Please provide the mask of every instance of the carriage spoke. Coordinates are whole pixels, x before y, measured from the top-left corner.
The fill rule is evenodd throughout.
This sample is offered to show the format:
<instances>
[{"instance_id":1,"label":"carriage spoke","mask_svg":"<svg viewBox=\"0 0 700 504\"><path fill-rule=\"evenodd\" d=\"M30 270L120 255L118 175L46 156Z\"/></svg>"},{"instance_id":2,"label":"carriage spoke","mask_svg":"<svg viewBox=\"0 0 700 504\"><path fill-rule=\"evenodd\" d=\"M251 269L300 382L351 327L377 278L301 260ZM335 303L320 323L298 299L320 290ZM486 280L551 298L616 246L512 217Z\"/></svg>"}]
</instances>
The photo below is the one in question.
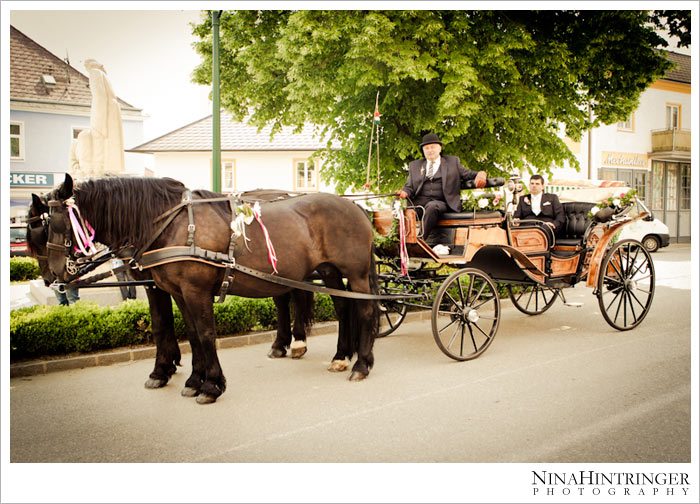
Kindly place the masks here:
<instances>
[{"instance_id":1,"label":"carriage spoke","mask_svg":"<svg viewBox=\"0 0 700 504\"><path fill-rule=\"evenodd\" d=\"M476 351L477 353L478 349L474 335L471 325L469 325L469 330L471 339L474 349L475 353Z\"/></svg>"},{"instance_id":2,"label":"carriage spoke","mask_svg":"<svg viewBox=\"0 0 700 504\"><path fill-rule=\"evenodd\" d=\"M453 344L458 331L463 325L461 324L462 323L458 324L453 333L447 345L445 346L449 349L452 345Z\"/></svg>"},{"instance_id":3,"label":"carriage spoke","mask_svg":"<svg viewBox=\"0 0 700 504\"><path fill-rule=\"evenodd\" d=\"M456 322L458 322L458 319L457 318L453 318L450 322L441 329L439 329L440 334L441 333L448 328L453 324Z\"/></svg>"},{"instance_id":4,"label":"carriage spoke","mask_svg":"<svg viewBox=\"0 0 700 504\"><path fill-rule=\"evenodd\" d=\"M493 295L483 300L481 303L472 305L471 308L476 310L478 309L487 303L493 301L495 297L495 295Z\"/></svg>"}]
</instances>

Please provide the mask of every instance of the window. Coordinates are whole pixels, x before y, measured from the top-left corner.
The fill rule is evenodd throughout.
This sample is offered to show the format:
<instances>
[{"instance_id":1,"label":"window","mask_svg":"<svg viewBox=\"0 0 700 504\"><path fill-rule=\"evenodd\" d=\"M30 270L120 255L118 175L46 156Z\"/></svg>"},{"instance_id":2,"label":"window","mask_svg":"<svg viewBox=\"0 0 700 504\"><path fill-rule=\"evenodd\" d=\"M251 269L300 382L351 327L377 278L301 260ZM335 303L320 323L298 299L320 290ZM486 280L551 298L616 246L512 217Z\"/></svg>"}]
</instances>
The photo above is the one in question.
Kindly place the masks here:
<instances>
[{"instance_id":1,"label":"window","mask_svg":"<svg viewBox=\"0 0 700 504\"><path fill-rule=\"evenodd\" d=\"M619 131L632 132L634 131L634 123L633 118L634 120L633 114L629 114L631 115L624 121L619 121L617 124L617 130Z\"/></svg>"},{"instance_id":2,"label":"window","mask_svg":"<svg viewBox=\"0 0 700 504\"><path fill-rule=\"evenodd\" d=\"M676 130L680 128L680 104L666 104L666 126L668 130Z\"/></svg>"},{"instance_id":3,"label":"window","mask_svg":"<svg viewBox=\"0 0 700 504\"><path fill-rule=\"evenodd\" d=\"M222 160L222 175L221 179L222 185L222 191L235 191L235 160Z\"/></svg>"},{"instance_id":4,"label":"window","mask_svg":"<svg viewBox=\"0 0 700 504\"><path fill-rule=\"evenodd\" d=\"M652 165L652 176L653 180L652 189L652 200L651 202L653 210L663 210L664 192L664 173L665 163L658 161L654 161Z\"/></svg>"},{"instance_id":5,"label":"window","mask_svg":"<svg viewBox=\"0 0 700 504\"><path fill-rule=\"evenodd\" d=\"M295 168L295 190L307 190L316 191L318 188L318 175L315 162L309 159L309 160L294 160Z\"/></svg>"},{"instance_id":6,"label":"window","mask_svg":"<svg viewBox=\"0 0 700 504\"><path fill-rule=\"evenodd\" d=\"M19 122L12 122L10 125L10 136L11 158L13 160L24 160L24 130L23 123Z\"/></svg>"},{"instance_id":7,"label":"window","mask_svg":"<svg viewBox=\"0 0 700 504\"><path fill-rule=\"evenodd\" d=\"M691 210L691 187L690 164L680 164L681 174L681 202L681 210Z\"/></svg>"},{"instance_id":8,"label":"window","mask_svg":"<svg viewBox=\"0 0 700 504\"><path fill-rule=\"evenodd\" d=\"M624 182L631 188L636 190L638 195L642 200L646 201L647 176L648 172L645 170L638 170L611 168L600 168L599 177L602 180L611 180Z\"/></svg>"}]
</instances>

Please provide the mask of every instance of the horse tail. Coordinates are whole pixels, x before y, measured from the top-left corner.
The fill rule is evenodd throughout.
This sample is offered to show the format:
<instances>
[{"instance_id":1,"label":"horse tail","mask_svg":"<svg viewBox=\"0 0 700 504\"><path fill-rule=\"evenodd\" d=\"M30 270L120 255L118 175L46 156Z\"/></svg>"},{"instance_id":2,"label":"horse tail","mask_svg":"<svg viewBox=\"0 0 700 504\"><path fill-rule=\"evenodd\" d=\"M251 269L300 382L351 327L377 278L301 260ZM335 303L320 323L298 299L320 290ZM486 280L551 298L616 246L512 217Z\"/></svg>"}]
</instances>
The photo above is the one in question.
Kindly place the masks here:
<instances>
[{"instance_id":1,"label":"horse tail","mask_svg":"<svg viewBox=\"0 0 700 504\"><path fill-rule=\"evenodd\" d=\"M349 304L348 332L350 336L351 349L352 353L356 353L371 354L371 349L379 331L380 314L379 309L379 305L377 300L352 300ZM372 243L370 263L369 280L371 293L375 295L379 293L379 283L375 256L376 248ZM363 334L367 339L363 342L369 346L369 349L360 347L363 343L361 337ZM369 362L370 368L373 362Z\"/></svg>"},{"instance_id":2,"label":"horse tail","mask_svg":"<svg viewBox=\"0 0 700 504\"><path fill-rule=\"evenodd\" d=\"M380 293L379 279L377 270L376 257L376 245L372 242L370 265L370 288L372 294L377 295ZM372 307L370 324L373 342L379 332L380 318L379 303L378 299L370 302Z\"/></svg>"}]
</instances>

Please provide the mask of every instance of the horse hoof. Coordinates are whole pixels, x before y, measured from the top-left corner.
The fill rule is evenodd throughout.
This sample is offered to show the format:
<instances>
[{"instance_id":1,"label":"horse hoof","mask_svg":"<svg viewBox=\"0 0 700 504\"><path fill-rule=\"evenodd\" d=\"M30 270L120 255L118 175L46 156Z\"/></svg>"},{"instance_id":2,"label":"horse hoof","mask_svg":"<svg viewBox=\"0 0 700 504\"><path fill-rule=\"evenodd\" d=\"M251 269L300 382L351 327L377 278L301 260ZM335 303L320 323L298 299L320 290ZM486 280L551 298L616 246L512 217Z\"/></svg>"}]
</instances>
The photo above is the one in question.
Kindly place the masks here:
<instances>
[{"instance_id":1,"label":"horse hoof","mask_svg":"<svg viewBox=\"0 0 700 504\"><path fill-rule=\"evenodd\" d=\"M150 378L145 382L144 387L148 389L153 389L160 388L166 385L168 381L167 379L158 379Z\"/></svg>"},{"instance_id":2,"label":"horse hoof","mask_svg":"<svg viewBox=\"0 0 700 504\"><path fill-rule=\"evenodd\" d=\"M282 358L286 356L286 350L277 348L271 348L267 355L270 359Z\"/></svg>"},{"instance_id":3,"label":"horse hoof","mask_svg":"<svg viewBox=\"0 0 700 504\"><path fill-rule=\"evenodd\" d=\"M349 366L349 362L346 358L345 360L336 360L332 361L332 362L328 368L329 371L334 372L342 372L347 370Z\"/></svg>"},{"instance_id":4,"label":"horse hoof","mask_svg":"<svg viewBox=\"0 0 700 504\"><path fill-rule=\"evenodd\" d=\"M357 371L353 371L349 377L349 381L355 381L353 382L361 381L367 378L368 375Z\"/></svg>"},{"instance_id":5,"label":"horse hoof","mask_svg":"<svg viewBox=\"0 0 700 504\"><path fill-rule=\"evenodd\" d=\"M290 344L291 354L292 359L298 359L302 357L307 351L307 346L305 340L295 340Z\"/></svg>"},{"instance_id":6,"label":"horse hoof","mask_svg":"<svg viewBox=\"0 0 700 504\"><path fill-rule=\"evenodd\" d=\"M217 398L213 396L206 394L201 394L196 398L196 402L199 404L208 404L213 403L215 402Z\"/></svg>"},{"instance_id":7,"label":"horse hoof","mask_svg":"<svg viewBox=\"0 0 700 504\"><path fill-rule=\"evenodd\" d=\"M196 389L190 387L186 387L182 389L181 395L185 397L194 397L199 395L199 391Z\"/></svg>"}]
</instances>

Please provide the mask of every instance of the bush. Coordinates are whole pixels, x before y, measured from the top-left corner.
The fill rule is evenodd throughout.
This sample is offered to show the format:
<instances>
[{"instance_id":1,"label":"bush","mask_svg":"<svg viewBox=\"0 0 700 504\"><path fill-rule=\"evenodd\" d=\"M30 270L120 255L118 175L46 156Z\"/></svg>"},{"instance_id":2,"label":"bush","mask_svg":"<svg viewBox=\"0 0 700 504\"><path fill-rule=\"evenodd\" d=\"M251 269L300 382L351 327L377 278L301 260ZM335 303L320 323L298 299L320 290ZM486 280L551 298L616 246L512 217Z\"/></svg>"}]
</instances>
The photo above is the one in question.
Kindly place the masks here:
<instances>
[{"instance_id":1,"label":"bush","mask_svg":"<svg viewBox=\"0 0 700 504\"><path fill-rule=\"evenodd\" d=\"M32 280L38 278L40 275L40 271L38 263L36 259L32 257L10 257L10 281L19 281Z\"/></svg>"},{"instance_id":2,"label":"bush","mask_svg":"<svg viewBox=\"0 0 700 504\"><path fill-rule=\"evenodd\" d=\"M102 307L94 303L82 301L70 306L34 306L12 311L10 315L10 342L12 359L65 354L75 352L87 352L124 346L153 343L148 303L141 300L128 300L115 307ZM217 334L221 336L275 328L277 323L276 309L271 298L251 299L229 296L224 303L214 303L214 311ZM333 303L328 295L315 295L315 321L331 320L335 318ZM186 339L186 330L180 311L173 304L175 334L178 339Z\"/></svg>"}]
</instances>

